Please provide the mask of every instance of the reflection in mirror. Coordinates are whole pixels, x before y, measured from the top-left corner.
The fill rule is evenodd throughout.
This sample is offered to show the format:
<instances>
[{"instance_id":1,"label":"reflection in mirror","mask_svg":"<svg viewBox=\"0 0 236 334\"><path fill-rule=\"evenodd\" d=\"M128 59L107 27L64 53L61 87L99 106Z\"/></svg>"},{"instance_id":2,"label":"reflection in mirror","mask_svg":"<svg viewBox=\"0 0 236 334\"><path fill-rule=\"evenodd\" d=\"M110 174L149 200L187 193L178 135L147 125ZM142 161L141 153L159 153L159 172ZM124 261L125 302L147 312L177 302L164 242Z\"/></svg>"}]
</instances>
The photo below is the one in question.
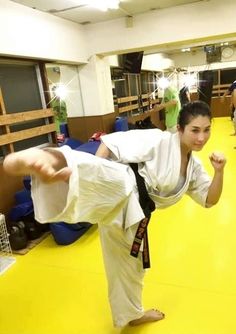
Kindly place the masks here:
<instances>
[{"instance_id":1,"label":"reflection in mirror","mask_svg":"<svg viewBox=\"0 0 236 334\"><path fill-rule=\"evenodd\" d=\"M235 41L225 41L213 43L199 45L186 46L182 49L173 49L159 50L159 53L155 53L155 50L146 50L143 56L141 69L141 73L129 74L125 74L122 64L119 60L122 56L117 56L116 62L114 55L110 61L113 86L114 101L126 101L125 97L131 97L135 95L143 101L144 94L148 94L149 99L161 102L165 90L162 86L163 80L168 81L168 86L173 86L180 92L187 85L192 101L203 97L211 106L214 117L230 115L230 94L225 98L223 104L221 98L227 90L230 85L236 78L236 45ZM143 107L145 101L138 110L142 112L148 111L153 105L152 101L149 108ZM124 106L138 102L127 102L118 107L118 111L121 109L123 115Z\"/></svg>"},{"instance_id":2,"label":"reflection in mirror","mask_svg":"<svg viewBox=\"0 0 236 334\"><path fill-rule=\"evenodd\" d=\"M67 117L77 117L81 114L83 114L83 110L81 94L79 79L79 68L75 65L55 64L49 63L51 64L46 64L46 68L48 83L50 94L50 105L53 109L55 114L55 118L57 127L57 132L61 134L68 136L67 121Z\"/></svg>"}]
</instances>

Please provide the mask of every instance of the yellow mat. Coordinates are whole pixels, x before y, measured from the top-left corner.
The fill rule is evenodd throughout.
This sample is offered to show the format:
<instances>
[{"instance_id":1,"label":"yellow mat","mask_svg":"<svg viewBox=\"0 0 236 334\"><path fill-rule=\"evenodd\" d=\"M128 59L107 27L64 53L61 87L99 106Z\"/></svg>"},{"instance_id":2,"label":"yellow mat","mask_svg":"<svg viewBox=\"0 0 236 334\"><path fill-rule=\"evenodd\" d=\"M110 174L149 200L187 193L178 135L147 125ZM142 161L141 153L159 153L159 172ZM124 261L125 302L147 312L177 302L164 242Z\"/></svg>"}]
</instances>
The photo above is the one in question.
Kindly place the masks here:
<instances>
[{"instance_id":1,"label":"yellow mat","mask_svg":"<svg viewBox=\"0 0 236 334\"><path fill-rule=\"evenodd\" d=\"M212 169L208 157L212 150L224 151L228 160L225 170L225 180L222 198L215 207L208 209L202 208L186 196L173 207L155 212L150 223L149 235L152 267L147 271L143 295L144 307L147 309L155 307L166 313L166 320L134 328L113 329L107 294L107 286L97 229L93 227L76 242L68 246L57 246L50 235L24 256L16 256L16 263L0 277L0 334L198 334L236 334L236 328L236 249L235 192L236 178L235 174L236 158L236 137L230 137L233 127L229 118L218 118L213 120L212 137L203 152L198 153L208 171L212 174Z\"/></svg>"}]
</instances>

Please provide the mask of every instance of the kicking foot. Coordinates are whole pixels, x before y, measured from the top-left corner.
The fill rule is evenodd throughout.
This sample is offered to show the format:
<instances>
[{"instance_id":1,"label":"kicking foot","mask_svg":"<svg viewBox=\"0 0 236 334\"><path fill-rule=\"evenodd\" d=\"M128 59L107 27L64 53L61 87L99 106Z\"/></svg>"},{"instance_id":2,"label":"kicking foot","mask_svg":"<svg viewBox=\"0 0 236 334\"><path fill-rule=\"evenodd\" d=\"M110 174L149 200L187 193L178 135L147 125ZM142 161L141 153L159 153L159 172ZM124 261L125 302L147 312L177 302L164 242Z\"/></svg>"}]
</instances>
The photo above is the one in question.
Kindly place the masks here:
<instances>
[{"instance_id":1,"label":"kicking foot","mask_svg":"<svg viewBox=\"0 0 236 334\"><path fill-rule=\"evenodd\" d=\"M43 182L47 182L66 181L69 179L71 172L67 166L66 161L64 157L58 150L50 149L43 150L35 148L29 149L9 154L5 159L3 165L5 172L10 175L35 175L40 178Z\"/></svg>"},{"instance_id":2,"label":"kicking foot","mask_svg":"<svg viewBox=\"0 0 236 334\"><path fill-rule=\"evenodd\" d=\"M145 311L145 313L141 318L130 321L129 324L131 326L137 326L142 324L145 323L158 321L164 319L165 316L164 313L161 312L155 309L150 309L152 310Z\"/></svg>"}]
</instances>

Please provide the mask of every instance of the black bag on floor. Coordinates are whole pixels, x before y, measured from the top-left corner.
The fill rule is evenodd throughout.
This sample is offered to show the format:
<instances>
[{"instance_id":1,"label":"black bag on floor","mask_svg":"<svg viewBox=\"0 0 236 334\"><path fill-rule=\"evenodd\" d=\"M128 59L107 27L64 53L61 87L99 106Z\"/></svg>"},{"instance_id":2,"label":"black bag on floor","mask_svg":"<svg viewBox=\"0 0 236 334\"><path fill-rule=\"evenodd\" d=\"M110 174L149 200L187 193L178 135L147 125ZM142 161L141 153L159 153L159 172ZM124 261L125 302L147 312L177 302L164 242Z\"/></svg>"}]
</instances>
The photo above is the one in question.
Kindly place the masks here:
<instances>
[{"instance_id":1,"label":"black bag on floor","mask_svg":"<svg viewBox=\"0 0 236 334\"><path fill-rule=\"evenodd\" d=\"M141 120L135 122L135 124L131 124L130 122L128 125L130 130L131 129L148 129L157 128L151 121L151 120L150 116L146 117L145 119Z\"/></svg>"},{"instance_id":2,"label":"black bag on floor","mask_svg":"<svg viewBox=\"0 0 236 334\"><path fill-rule=\"evenodd\" d=\"M9 235L9 240L12 250L18 250L23 249L27 247L28 240L27 236L25 232L25 225L22 221L18 221L20 222L12 223L8 229Z\"/></svg>"},{"instance_id":3,"label":"black bag on floor","mask_svg":"<svg viewBox=\"0 0 236 334\"><path fill-rule=\"evenodd\" d=\"M34 217L33 213L22 218L23 223L24 221L25 228L25 232L29 240L33 240L38 238L45 232L45 228L47 227L49 231L49 227L43 225L49 225L47 224L41 224L37 222L34 218Z\"/></svg>"}]
</instances>

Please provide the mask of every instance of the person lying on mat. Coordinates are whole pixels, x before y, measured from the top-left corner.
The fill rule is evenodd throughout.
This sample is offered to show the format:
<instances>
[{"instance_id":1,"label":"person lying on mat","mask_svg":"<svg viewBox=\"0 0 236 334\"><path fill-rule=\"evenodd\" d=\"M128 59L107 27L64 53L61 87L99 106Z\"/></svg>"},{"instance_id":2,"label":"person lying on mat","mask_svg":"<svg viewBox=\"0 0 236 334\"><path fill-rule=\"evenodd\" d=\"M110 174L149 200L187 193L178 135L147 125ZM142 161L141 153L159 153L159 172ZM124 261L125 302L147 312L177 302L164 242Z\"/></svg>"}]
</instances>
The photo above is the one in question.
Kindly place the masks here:
<instances>
[{"instance_id":1,"label":"person lying on mat","mask_svg":"<svg viewBox=\"0 0 236 334\"><path fill-rule=\"evenodd\" d=\"M10 154L4 159L4 170L11 175L19 175L32 174L32 197L34 204L36 220L42 223L60 221L74 224L79 221L88 221L93 224L98 223L108 284L109 300L115 327L122 327L128 324L134 326L163 319L165 314L155 309L144 311L142 304L142 293L145 270L142 261L142 254L144 250L142 238L147 231L146 226L140 238L138 248L134 241L136 234L146 221L145 213L139 201L139 191L136 180L137 175L143 179L150 201L155 203L155 209L166 208L176 203L186 194L203 207L211 207L219 201L223 185L223 173L226 160L224 154L215 152L210 154L209 158L213 169L213 177L209 176L205 171L200 161L193 155L193 151L201 151L209 139L211 131L211 114L207 103L196 101L183 106L179 115L177 133L172 133L158 129L136 130L114 133L102 136L102 143L99 148L96 156L83 152L75 151L66 146L59 148L49 148L43 149L33 148ZM138 174L130 167L129 163L136 163ZM132 257L130 253L135 244L136 252Z\"/></svg>"}]
</instances>

